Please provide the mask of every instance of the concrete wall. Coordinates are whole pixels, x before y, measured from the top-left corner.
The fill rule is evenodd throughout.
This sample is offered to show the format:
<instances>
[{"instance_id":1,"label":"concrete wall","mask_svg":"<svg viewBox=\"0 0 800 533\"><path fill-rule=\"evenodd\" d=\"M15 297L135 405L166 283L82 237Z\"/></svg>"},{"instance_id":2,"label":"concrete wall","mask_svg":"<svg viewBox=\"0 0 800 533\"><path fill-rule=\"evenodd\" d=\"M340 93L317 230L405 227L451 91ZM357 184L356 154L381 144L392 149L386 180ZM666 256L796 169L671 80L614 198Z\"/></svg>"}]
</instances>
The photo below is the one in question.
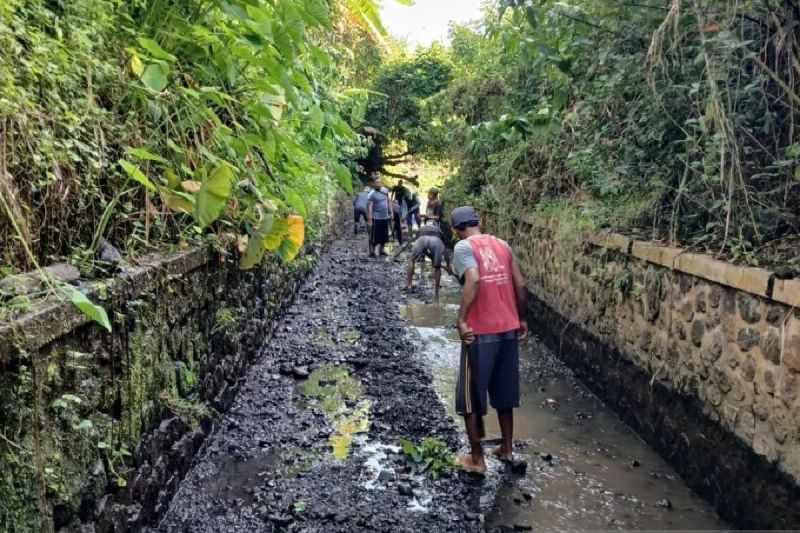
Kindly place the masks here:
<instances>
[{"instance_id":1,"label":"concrete wall","mask_svg":"<svg viewBox=\"0 0 800 533\"><path fill-rule=\"evenodd\" d=\"M103 303L114 326L110 334L65 302L42 302L13 324L0 324L0 531L47 531L61 528L78 529L83 522L98 531L136 529L154 519L164 510L195 454L213 428L220 412L228 408L247 364L266 344L273 328L304 277L314 265L322 248L349 215L332 203L321 236L311 237L300 256L288 266L271 257L250 271L241 271L234 260L204 247L139 259L139 266L127 269L94 293L93 299Z\"/></svg>"},{"instance_id":2,"label":"concrete wall","mask_svg":"<svg viewBox=\"0 0 800 533\"><path fill-rule=\"evenodd\" d=\"M583 232L558 226L552 221L529 217L522 220L488 214L484 215L490 230L511 240L524 271L542 335L574 366L583 366L585 376L633 426L674 464L694 487L715 503L722 514L738 525L753 527L799 527L800 515L795 511L800 477L800 309L800 280L778 280L766 269L740 267L705 256L607 233Z\"/></svg>"}]
</instances>

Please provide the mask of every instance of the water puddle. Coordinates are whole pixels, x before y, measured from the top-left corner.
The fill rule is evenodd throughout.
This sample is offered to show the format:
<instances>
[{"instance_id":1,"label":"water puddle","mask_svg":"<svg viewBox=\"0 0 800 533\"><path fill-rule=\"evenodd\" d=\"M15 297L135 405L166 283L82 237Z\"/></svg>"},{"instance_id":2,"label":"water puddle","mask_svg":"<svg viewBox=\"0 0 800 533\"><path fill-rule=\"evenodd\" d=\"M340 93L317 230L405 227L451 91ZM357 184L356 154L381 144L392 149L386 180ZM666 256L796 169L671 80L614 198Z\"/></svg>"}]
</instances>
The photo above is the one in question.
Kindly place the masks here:
<instances>
[{"instance_id":1,"label":"water puddle","mask_svg":"<svg viewBox=\"0 0 800 533\"><path fill-rule=\"evenodd\" d=\"M298 385L300 393L308 400L304 404L305 408L317 406L327 415L334 430L328 439L333 457L339 460L344 460L350 455L351 447L356 436L367 432L370 426L369 415L372 403L368 400L359 400L362 394L362 388L358 380L349 375L347 368L341 365L328 365L311 373L308 379Z\"/></svg>"},{"instance_id":2,"label":"water puddle","mask_svg":"<svg viewBox=\"0 0 800 533\"><path fill-rule=\"evenodd\" d=\"M529 465L526 475L520 477L502 476L501 487L487 510L486 522L489 527L529 526L535 530L620 529L701 529L718 530L727 528L709 505L686 487L675 471L595 396L587 391L555 356L532 338L521 344L521 408L515 411L515 442L527 444L515 451L518 458L527 460ZM401 311L421 336L421 350L431 371L438 394L458 423L454 410L454 394L460 348L454 325L459 295L455 282L443 279L443 293L438 303L413 302ZM491 411L486 420L487 438L500 437L496 418ZM500 469L492 460L490 470Z\"/></svg>"},{"instance_id":3,"label":"water puddle","mask_svg":"<svg viewBox=\"0 0 800 533\"><path fill-rule=\"evenodd\" d=\"M255 493L263 484L263 479L277 472L282 462L279 453L270 451L265 454L241 460L231 457L219 463L217 472L203 479L200 484L207 493L214 498L230 502L236 502L248 504L255 502Z\"/></svg>"}]
</instances>

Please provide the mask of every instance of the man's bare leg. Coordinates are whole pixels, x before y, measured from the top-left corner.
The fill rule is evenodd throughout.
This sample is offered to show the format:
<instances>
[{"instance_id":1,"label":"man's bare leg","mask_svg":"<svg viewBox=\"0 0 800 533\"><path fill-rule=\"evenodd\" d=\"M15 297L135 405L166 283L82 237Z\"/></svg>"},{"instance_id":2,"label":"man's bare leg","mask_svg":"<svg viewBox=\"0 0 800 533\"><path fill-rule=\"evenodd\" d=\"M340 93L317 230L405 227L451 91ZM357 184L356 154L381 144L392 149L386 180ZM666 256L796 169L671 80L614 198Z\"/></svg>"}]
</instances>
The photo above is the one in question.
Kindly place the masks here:
<instances>
[{"instance_id":1,"label":"man's bare leg","mask_svg":"<svg viewBox=\"0 0 800 533\"><path fill-rule=\"evenodd\" d=\"M493 455L504 461L513 461L513 409L506 410L498 410L497 412L502 438L502 444L492 450Z\"/></svg>"},{"instance_id":2,"label":"man's bare leg","mask_svg":"<svg viewBox=\"0 0 800 533\"><path fill-rule=\"evenodd\" d=\"M461 455L456 458L457 463L465 469L475 473L481 474L485 473L486 468L481 441L481 437L482 417L476 413L465 415L465 425L470 445L470 455Z\"/></svg>"},{"instance_id":3,"label":"man's bare leg","mask_svg":"<svg viewBox=\"0 0 800 533\"><path fill-rule=\"evenodd\" d=\"M415 270L415 267L413 259L409 259L407 266L406 278L406 282L405 289L407 290L411 289Z\"/></svg>"},{"instance_id":4,"label":"man's bare leg","mask_svg":"<svg viewBox=\"0 0 800 533\"><path fill-rule=\"evenodd\" d=\"M440 287L441 273L441 268L439 267L435 267L434 270L434 277L435 295L438 296Z\"/></svg>"}]
</instances>

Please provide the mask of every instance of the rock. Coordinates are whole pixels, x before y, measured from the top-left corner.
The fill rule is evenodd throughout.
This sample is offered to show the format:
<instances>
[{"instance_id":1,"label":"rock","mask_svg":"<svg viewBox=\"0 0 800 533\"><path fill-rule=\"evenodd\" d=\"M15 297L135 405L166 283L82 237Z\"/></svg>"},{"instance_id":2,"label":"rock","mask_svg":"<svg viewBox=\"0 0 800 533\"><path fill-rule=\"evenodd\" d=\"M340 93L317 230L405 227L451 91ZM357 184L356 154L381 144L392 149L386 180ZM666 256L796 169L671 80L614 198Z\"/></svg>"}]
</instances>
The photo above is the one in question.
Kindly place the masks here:
<instances>
[{"instance_id":1,"label":"rock","mask_svg":"<svg viewBox=\"0 0 800 533\"><path fill-rule=\"evenodd\" d=\"M516 475L524 475L526 471L528 466L527 461L521 460L514 460L510 465L511 472Z\"/></svg>"},{"instance_id":2,"label":"rock","mask_svg":"<svg viewBox=\"0 0 800 533\"><path fill-rule=\"evenodd\" d=\"M545 453L547 454L542 454L540 455L540 459L546 462L551 462L553 458L551 454L549 453Z\"/></svg>"},{"instance_id":3,"label":"rock","mask_svg":"<svg viewBox=\"0 0 800 533\"><path fill-rule=\"evenodd\" d=\"M99 243L97 258L103 262L116 267L122 260L122 255L118 249L108 241L106 239L102 238Z\"/></svg>"},{"instance_id":4,"label":"rock","mask_svg":"<svg viewBox=\"0 0 800 533\"><path fill-rule=\"evenodd\" d=\"M781 280L792 279L796 277L796 273L790 268L786 266L782 265L775 268L773 272L775 278Z\"/></svg>"},{"instance_id":5,"label":"rock","mask_svg":"<svg viewBox=\"0 0 800 533\"><path fill-rule=\"evenodd\" d=\"M786 315L785 308L779 305L773 304L768 304L767 307L766 319L768 323L775 325L780 325Z\"/></svg>"},{"instance_id":6,"label":"rock","mask_svg":"<svg viewBox=\"0 0 800 533\"><path fill-rule=\"evenodd\" d=\"M42 278L38 270L25 273L8 276L0 280L0 298L5 297L11 297L33 293L37 290L42 282ZM44 276L49 277L61 282L68 283L76 281L80 278L80 271L75 267L66 263L57 263L42 269Z\"/></svg>"},{"instance_id":7,"label":"rock","mask_svg":"<svg viewBox=\"0 0 800 533\"><path fill-rule=\"evenodd\" d=\"M713 335L709 346L701 351L701 358L707 365L711 365L721 357L725 341L723 334L719 331L716 331Z\"/></svg>"},{"instance_id":8,"label":"rock","mask_svg":"<svg viewBox=\"0 0 800 533\"><path fill-rule=\"evenodd\" d=\"M742 319L747 323L754 324L761 320L761 314L760 310L761 304L760 300L756 297L746 293L740 292L737 296L739 312Z\"/></svg>"},{"instance_id":9,"label":"rock","mask_svg":"<svg viewBox=\"0 0 800 533\"><path fill-rule=\"evenodd\" d=\"M413 496L413 490L411 486L409 484L405 483L400 483L398 486L398 493L403 496Z\"/></svg>"},{"instance_id":10,"label":"rock","mask_svg":"<svg viewBox=\"0 0 800 533\"><path fill-rule=\"evenodd\" d=\"M379 475L378 477L378 481L384 483L395 480L395 474L392 472L386 470L382 470Z\"/></svg>"},{"instance_id":11,"label":"rock","mask_svg":"<svg viewBox=\"0 0 800 533\"><path fill-rule=\"evenodd\" d=\"M708 305L713 308L717 308L719 306L722 295L722 287L716 284L712 284L708 296Z\"/></svg>"},{"instance_id":12,"label":"rock","mask_svg":"<svg viewBox=\"0 0 800 533\"><path fill-rule=\"evenodd\" d=\"M693 322L691 326L691 338L692 342L696 347L700 347L702 344L703 338L705 331L705 322L702 320L698 320Z\"/></svg>"},{"instance_id":13,"label":"rock","mask_svg":"<svg viewBox=\"0 0 800 533\"><path fill-rule=\"evenodd\" d=\"M738 331L737 341L740 349L745 352L758 345L762 339L760 333L757 329L751 328L744 328Z\"/></svg>"},{"instance_id":14,"label":"rock","mask_svg":"<svg viewBox=\"0 0 800 533\"><path fill-rule=\"evenodd\" d=\"M640 466L641 466L641 464L637 459L636 461L635 459L630 462L630 466L636 468Z\"/></svg>"},{"instance_id":15,"label":"rock","mask_svg":"<svg viewBox=\"0 0 800 533\"><path fill-rule=\"evenodd\" d=\"M295 379L307 379L310 373L306 366L298 366L292 368L292 374Z\"/></svg>"},{"instance_id":16,"label":"rock","mask_svg":"<svg viewBox=\"0 0 800 533\"><path fill-rule=\"evenodd\" d=\"M706 295L702 292L698 292L695 299L695 307L698 312L705 313L707 308L706 301Z\"/></svg>"},{"instance_id":17,"label":"rock","mask_svg":"<svg viewBox=\"0 0 800 533\"><path fill-rule=\"evenodd\" d=\"M764 381L765 389L768 394L773 395L776 389L776 382L775 375L773 369L766 369L764 372Z\"/></svg>"},{"instance_id":18,"label":"rock","mask_svg":"<svg viewBox=\"0 0 800 533\"><path fill-rule=\"evenodd\" d=\"M659 507L665 508L670 510L674 507L673 506L670 500L666 498L662 498L656 502L656 506Z\"/></svg>"},{"instance_id":19,"label":"rock","mask_svg":"<svg viewBox=\"0 0 800 533\"><path fill-rule=\"evenodd\" d=\"M287 515L274 513L268 515L267 519L274 524L279 527L285 527L292 523L294 519L291 515Z\"/></svg>"}]
</instances>

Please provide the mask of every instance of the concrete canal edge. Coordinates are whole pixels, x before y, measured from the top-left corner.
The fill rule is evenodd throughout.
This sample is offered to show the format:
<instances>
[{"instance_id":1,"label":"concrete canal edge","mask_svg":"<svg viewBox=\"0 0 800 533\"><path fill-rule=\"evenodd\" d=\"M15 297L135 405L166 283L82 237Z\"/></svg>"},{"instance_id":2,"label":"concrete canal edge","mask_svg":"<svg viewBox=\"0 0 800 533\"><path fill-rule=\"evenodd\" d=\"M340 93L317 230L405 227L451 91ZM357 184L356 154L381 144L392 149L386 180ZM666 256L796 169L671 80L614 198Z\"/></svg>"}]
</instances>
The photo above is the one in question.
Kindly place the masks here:
<instances>
[{"instance_id":1,"label":"concrete canal edge","mask_svg":"<svg viewBox=\"0 0 800 533\"><path fill-rule=\"evenodd\" d=\"M268 258L253 270L241 271L235 260L206 247L146 257L100 287L91 288L90 295L105 306L114 328L110 334L65 302L41 302L11 324L0 325L0 467L0 496L0 530L50 531L92 522L98 531L136 529L161 515L208 435L213 432L220 413L229 408L247 364L260 352L307 274L313 269L323 250L348 224L350 213L341 208L343 198L332 198L322 222L312 227L301 255L292 264L283 264L276 258Z\"/></svg>"},{"instance_id":2,"label":"concrete canal edge","mask_svg":"<svg viewBox=\"0 0 800 533\"><path fill-rule=\"evenodd\" d=\"M768 270L734 265L702 255L605 232L588 232L547 219L531 216L516 218L484 212L486 228L500 236L509 236L526 277L531 300L531 322L535 331L602 398L653 447L674 466L692 488L709 501L727 521L739 527L792 529L800 527L800 440L800 309L800 281L779 279Z\"/></svg>"}]
</instances>

